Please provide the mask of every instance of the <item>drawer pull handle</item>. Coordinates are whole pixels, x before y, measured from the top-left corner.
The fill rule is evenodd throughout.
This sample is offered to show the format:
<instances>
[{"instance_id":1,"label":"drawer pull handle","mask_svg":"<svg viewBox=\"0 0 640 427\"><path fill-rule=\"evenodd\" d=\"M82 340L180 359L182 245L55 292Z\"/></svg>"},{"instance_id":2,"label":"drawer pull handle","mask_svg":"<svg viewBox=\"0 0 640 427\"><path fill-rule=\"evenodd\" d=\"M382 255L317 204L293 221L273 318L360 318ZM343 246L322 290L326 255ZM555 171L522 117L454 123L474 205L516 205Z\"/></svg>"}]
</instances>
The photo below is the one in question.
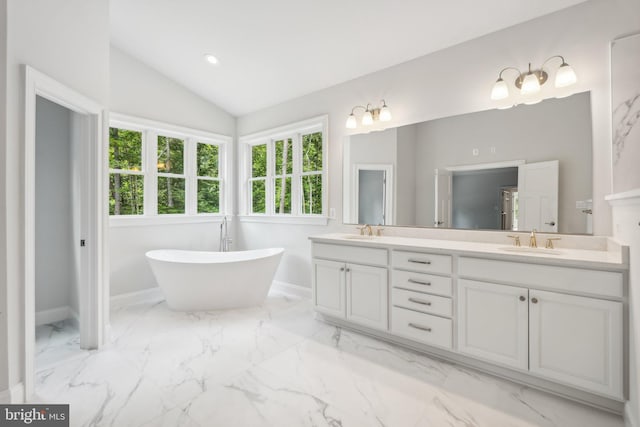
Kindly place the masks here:
<instances>
[{"instance_id":1,"label":"drawer pull handle","mask_svg":"<svg viewBox=\"0 0 640 427\"><path fill-rule=\"evenodd\" d=\"M408 279L408 282L411 283L423 285L427 286L431 286L431 283L429 282L420 281L415 279Z\"/></svg>"},{"instance_id":2,"label":"drawer pull handle","mask_svg":"<svg viewBox=\"0 0 640 427\"><path fill-rule=\"evenodd\" d=\"M410 297L412 298L408 298L408 301L415 303L424 305L429 306L431 306L431 302L418 299L414 298Z\"/></svg>"},{"instance_id":3,"label":"drawer pull handle","mask_svg":"<svg viewBox=\"0 0 640 427\"><path fill-rule=\"evenodd\" d=\"M408 323L408 326L416 329L428 332L430 332L433 330L429 327L427 327L419 325L412 323Z\"/></svg>"},{"instance_id":4,"label":"drawer pull handle","mask_svg":"<svg viewBox=\"0 0 640 427\"><path fill-rule=\"evenodd\" d=\"M429 265L431 264L431 261L425 260L412 259L408 259L408 262L413 263L415 263Z\"/></svg>"}]
</instances>

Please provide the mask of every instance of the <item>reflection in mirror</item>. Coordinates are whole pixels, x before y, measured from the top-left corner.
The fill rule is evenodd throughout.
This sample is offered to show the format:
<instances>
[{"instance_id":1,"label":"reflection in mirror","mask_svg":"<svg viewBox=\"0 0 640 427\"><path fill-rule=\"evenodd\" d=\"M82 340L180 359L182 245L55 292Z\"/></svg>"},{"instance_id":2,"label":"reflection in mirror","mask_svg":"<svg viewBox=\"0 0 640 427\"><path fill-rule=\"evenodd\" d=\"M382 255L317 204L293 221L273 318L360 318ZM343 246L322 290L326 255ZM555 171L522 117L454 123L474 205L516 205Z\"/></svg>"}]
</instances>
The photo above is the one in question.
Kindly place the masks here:
<instances>
[{"instance_id":1,"label":"reflection in mirror","mask_svg":"<svg viewBox=\"0 0 640 427\"><path fill-rule=\"evenodd\" d=\"M592 221L591 209L592 189L592 136L590 94L586 92L560 99L549 99L535 105L522 105L506 110L491 110L444 118L350 137L345 145L344 160L344 223L357 223L471 229L514 230L590 234Z\"/></svg>"}]
</instances>

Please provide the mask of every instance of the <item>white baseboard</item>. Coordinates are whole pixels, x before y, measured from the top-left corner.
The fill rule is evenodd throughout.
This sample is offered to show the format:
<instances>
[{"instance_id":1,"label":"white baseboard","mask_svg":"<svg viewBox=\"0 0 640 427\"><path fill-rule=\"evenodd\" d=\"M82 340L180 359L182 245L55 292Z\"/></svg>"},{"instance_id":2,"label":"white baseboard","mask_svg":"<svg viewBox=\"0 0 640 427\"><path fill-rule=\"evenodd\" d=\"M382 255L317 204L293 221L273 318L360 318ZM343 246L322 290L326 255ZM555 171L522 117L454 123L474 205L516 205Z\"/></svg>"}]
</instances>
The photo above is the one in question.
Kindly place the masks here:
<instances>
[{"instance_id":1,"label":"white baseboard","mask_svg":"<svg viewBox=\"0 0 640 427\"><path fill-rule=\"evenodd\" d=\"M629 402L628 401L625 405L624 416L625 423L625 427L640 427L640 422L637 418L638 414L634 413L632 408Z\"/></svg>"},{"instance_id":2,"label":"white baseboard","mask_svg":"<svg viewBox=\"0 0 640 427\"><path fill-rule=\"evenodd\" d=\"M110 305L112 309L135 304L151 300L164 300L164 295L159 287L154 287L156 288L151 288L142 290L113 296L111 296L110 301Z\"/></svg>"},{"instance_id":3,"label":"white baseboard","mask_svg":"<svg viewBox=\"0 0 640 427\"><path fill-rule=\"evenodd\" d=\"M24 387L23 383L18 383L9 389L0 391L0 404L19 404L24 403Z\"/></svg>"},{"instance_id":4,"label":"white baseboard","mask_svg":"<svg viewBox=\"0 0 640 427\"><path fill-rule=\"evenodd\" d=\"M35 313L35 317L36 327L44 324L53 323L61 321L72 318L78 319L77 313L68 306L64 306L62 307L58 307L46 310L39 311Z\"/></svg>"},{"instance_id":5,"label":"white baseboard","mask_svg":"<svg viewBox=\"0 0 640 427\"><path fill-rule=\"evenodd\" d=\"M299 297L304 298L311 299L312 295L311 288L304 287L302 286L280 281L273 281L271 288L277 291Z\"/></svg>"}]
</instances>

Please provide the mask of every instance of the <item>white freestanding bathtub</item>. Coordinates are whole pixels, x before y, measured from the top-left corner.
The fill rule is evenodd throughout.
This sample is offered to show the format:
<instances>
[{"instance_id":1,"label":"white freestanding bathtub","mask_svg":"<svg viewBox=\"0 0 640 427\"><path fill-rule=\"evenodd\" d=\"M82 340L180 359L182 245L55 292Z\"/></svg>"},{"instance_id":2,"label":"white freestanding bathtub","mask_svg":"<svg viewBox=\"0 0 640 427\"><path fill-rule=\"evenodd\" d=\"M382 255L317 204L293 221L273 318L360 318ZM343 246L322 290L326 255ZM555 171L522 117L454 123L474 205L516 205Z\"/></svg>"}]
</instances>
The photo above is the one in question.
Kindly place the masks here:
<instances>
[{"instance_id":1,"label":"white freestanding bathtub","mask_svg":"<svg viewBox=\"0 0 640 427\"><path fill-rule=\"evenodd\" d=\"M256 250L224 252L208 252L165 249L148 251L146 255L158 284L164 294L169 308L179 311L200 311L246 307L260 305L265 299L284 251L283 247Z\"/></svg>"}]
</instances>

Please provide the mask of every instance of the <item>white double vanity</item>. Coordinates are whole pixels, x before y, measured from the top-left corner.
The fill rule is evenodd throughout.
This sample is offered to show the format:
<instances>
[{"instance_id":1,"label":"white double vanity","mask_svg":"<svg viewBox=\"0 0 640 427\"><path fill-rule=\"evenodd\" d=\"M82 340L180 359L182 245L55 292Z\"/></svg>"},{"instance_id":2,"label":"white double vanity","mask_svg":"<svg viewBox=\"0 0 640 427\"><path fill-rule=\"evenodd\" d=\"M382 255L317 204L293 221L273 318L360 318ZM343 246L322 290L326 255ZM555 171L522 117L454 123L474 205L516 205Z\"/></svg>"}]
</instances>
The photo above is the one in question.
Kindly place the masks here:
<instances>
[{"instance_id":1,"label":"white double vanity","mask_svg":"<svg viewBox=\"0 0 640 427\"><path fill-rule=\"evenodd\" d=\"M527 234L522 234L523 247L509 246L509 239L502 233L477 232L472 240L461 241L465 234L457 232L458 240L440 240L392 236L372 237L353 234L331 234L312 237L313 277L313 303L317 312L329 323L353 329L412 348L616 412L621 412L627 388L625 359L627 303L628 249L607 238L564 235L561 249L528 248ZM538 236L538 244L544 247L544 237ZM483 243L482 236L492 236Z\"/></svg>"}]
</instances>

